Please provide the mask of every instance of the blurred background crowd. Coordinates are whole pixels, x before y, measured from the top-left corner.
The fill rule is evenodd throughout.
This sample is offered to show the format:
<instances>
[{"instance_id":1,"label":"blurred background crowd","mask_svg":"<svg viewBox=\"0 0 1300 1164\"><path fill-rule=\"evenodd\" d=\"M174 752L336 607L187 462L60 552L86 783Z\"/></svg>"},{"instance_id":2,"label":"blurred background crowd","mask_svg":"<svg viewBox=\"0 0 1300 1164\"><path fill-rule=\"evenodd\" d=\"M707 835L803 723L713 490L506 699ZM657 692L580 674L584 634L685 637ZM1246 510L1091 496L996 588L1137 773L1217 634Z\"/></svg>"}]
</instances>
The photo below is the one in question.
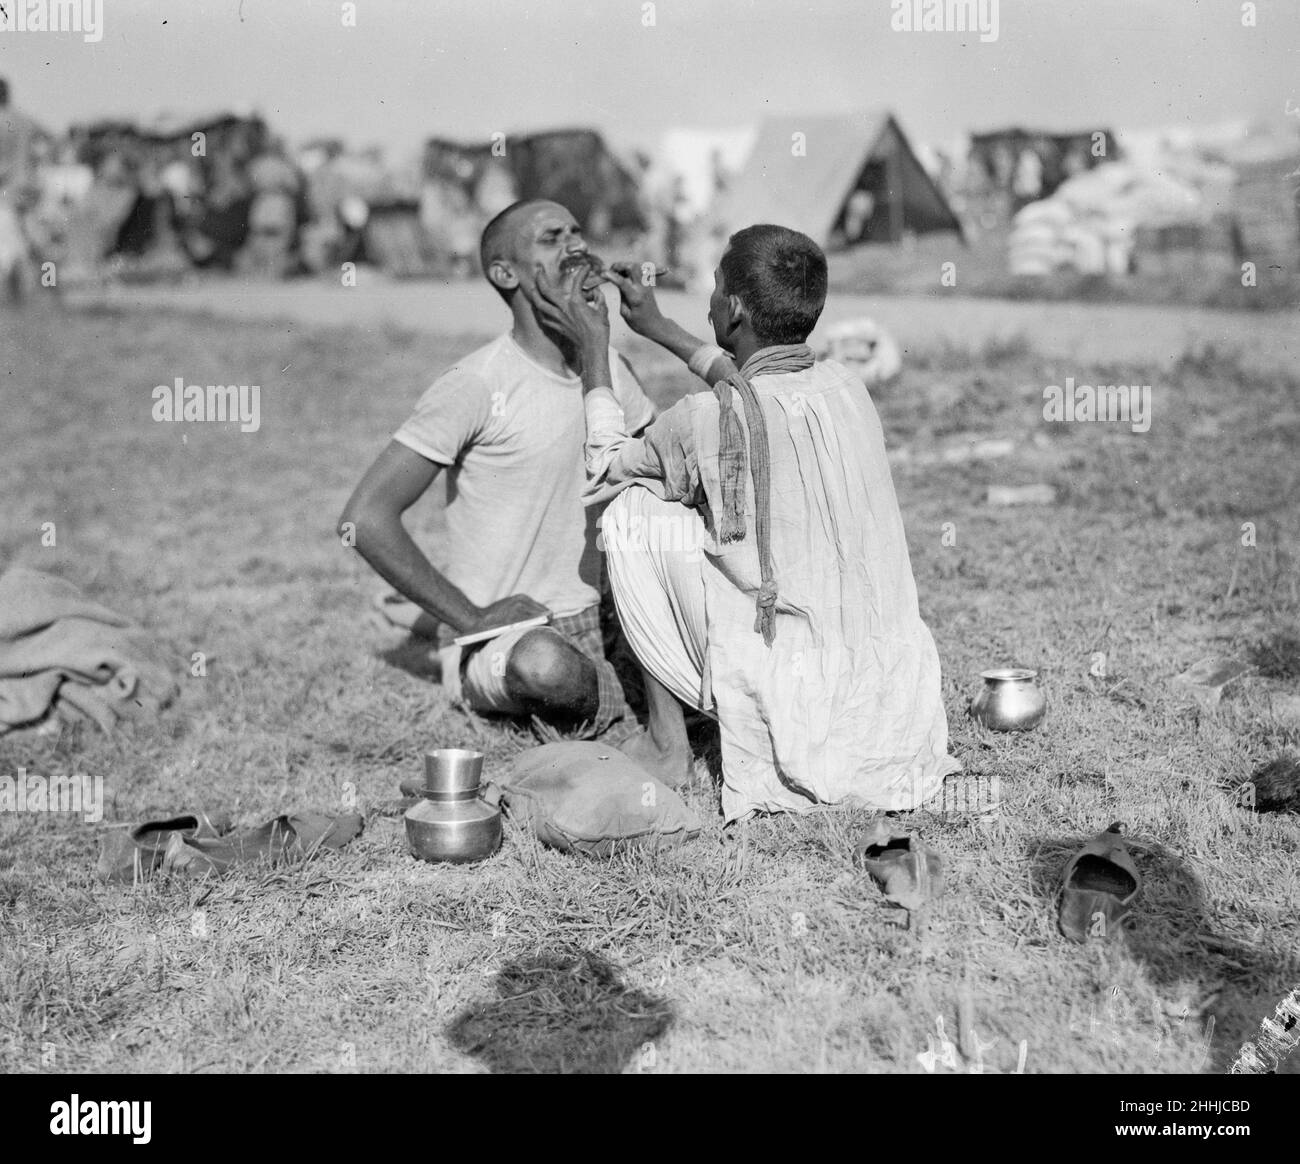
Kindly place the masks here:
<instances>
[{"instance_id":1,"label":"blurred background crowd","mask_svg":"<svg viewBox=\"0 0 1300 1164\"><path fill-rule=\"evenodd\" d=\"M1028 285L1065 273L1118 281L1144 272L1183 281L1236 272L1244 260L1293 270L1300 251L1300 120L1132 131L1120 127L1004 128L929 143L912 140L898 111L879 109L852 115L771 118L721 130L670 128L651 146L622 147L584 125L473 142L430 137L419 157L393 161L378 147L359 149L336 137L291 143L257 112L233 109L81 124L53 134L0 83L0 249L10 293L20 296L52 261L60 287L107 280L158 280L206 270L281 280L338 271L344 263L366 264L393 277L467 278L476 274L478 233L489 218L516 198L550 198L569 206L601 249L652 259L669 270L668 282L691 287L708 280L729 231L755 221L774 220L803 229L828 248L837 284L867 291L896 255L913 266L922 239L954 258L975 254L974 270L1004 289L1007 277Z\"/></svg>"}]
</instances>

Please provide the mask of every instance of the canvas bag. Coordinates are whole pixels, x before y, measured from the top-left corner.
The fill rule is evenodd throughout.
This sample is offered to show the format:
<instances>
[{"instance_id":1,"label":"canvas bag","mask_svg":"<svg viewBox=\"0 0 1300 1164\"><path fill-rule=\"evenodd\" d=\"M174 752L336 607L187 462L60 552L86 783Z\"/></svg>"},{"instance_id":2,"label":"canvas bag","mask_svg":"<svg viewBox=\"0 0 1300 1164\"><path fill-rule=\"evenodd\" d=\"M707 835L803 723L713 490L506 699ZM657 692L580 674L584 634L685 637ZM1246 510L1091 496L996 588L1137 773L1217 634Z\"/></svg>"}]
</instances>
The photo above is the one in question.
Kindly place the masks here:
<instances>
[{"instance_id":1,"label":"canvas bag","mask_svg":"<svg viewBox=\"0 0 1300 1164\"><path fill-rule=\"evenodd\" d=\"M606 858L625 848L674 846L697 836L702 823L681 797L617 749L592 741L563 741L544 745L518 754L506 774L494 780L509 815L530 830L542 843L558 849Z\"/></svg>"}]
</instances>

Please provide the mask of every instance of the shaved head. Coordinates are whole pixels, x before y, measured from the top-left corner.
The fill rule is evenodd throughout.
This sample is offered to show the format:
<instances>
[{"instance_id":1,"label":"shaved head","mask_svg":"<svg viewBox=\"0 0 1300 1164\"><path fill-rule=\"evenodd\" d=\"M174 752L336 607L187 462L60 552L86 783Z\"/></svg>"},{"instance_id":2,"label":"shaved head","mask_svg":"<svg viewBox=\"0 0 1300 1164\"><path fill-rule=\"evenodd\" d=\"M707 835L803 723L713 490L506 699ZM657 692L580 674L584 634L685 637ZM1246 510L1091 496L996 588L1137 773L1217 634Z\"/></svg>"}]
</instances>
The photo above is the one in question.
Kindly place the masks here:
<instances>
[{"instance_id":1,"label":"shaved head","mask_svg":"<svg viewBox=\"0 0 1300 1164\"><path fill-rule=\"evenodd\" d=\"M535 200L521 200L511 204L494 216L487 224L482 233L480 243L480 260L482 269L485 274L493 261L497 259L514 259L514 235L516 227L516 221L523 210L543 204Z\"/></svg>"},{"instance_id":2,"label":"shaved head","mask_svg":"<svg viewBox=\"0 0 1300 1164\"><path fill-rule=\"evenodd\" d=\"M533 213L542 208L550 207L563 208L547 200L518 200L501 211L488 222L482 233L480 243L480 261L483 274L491 280L489 270L493 262L498 260L513 261L517 258L515 243L520 225ZM511 294L499 287L495 288L508 303Z\"/></svg>"}]
</instances>

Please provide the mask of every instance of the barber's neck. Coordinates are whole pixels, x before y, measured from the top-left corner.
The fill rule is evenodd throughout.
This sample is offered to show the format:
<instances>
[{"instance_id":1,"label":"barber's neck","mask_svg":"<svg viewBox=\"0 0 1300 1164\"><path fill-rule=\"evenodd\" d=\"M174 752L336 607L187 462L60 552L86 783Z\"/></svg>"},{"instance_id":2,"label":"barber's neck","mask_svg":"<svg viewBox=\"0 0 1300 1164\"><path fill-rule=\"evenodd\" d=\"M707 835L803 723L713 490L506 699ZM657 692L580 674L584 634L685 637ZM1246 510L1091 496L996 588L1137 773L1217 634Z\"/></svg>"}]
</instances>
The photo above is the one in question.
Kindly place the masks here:
<instances>
[{"instance_id":1,"label":"barber's neck","mask_svg":"<svg viewBox=\"0 0 1300 1164\"><path fill-rule=\"evenodd\" d=\"M731 340L730 349L736 367L740 369L756 353L771 345L762 341L747 328L737 328L729 338Z\"/></svg>"},{"instance_id":2,"label":"barber's neck","mask_svg":"<svg viewBox=\"0 0 1300 1164\"><path fill-rule=\"evenodd\" d=\"M580 371L581 360L575 348L568 342L543 328L534 311L522 294L517 292L511 303L513 320L512 335L514 340L534 361L558 375L564 375Z\"/></svg>"}]
</instances>

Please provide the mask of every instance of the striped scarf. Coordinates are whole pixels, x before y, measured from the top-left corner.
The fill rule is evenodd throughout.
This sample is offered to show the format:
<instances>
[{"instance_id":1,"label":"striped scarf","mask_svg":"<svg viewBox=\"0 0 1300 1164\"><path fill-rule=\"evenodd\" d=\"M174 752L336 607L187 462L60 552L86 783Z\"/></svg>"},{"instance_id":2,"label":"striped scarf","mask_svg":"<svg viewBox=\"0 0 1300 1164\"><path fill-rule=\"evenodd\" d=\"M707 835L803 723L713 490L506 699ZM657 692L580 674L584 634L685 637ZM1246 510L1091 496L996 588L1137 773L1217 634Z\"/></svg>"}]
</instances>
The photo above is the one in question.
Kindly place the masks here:
<instances>
[{"instance_id":1,"label":"striped scarf","mask_svg":"<svg viewBox=\"0 0 1300 1164\"><path fill-rule=\"evenodd\" d=\"M774 642L777 588L770 548L770 454L763 411L750 381L757 376L801 371L814 365L813 351L805 344L774 345L756 352L739 371L714 385L713 390L719 404L719 466L723 511L718 517L718 532L721 543L738 542L745 537L744 509L746 473L752 474L755 498L755 525L761 581L754 630L762 635L767 646ZM750 455L747 467L744 432L731 400L731 388L740 394L749 432Z\"/></svg>"}]
</instances>

